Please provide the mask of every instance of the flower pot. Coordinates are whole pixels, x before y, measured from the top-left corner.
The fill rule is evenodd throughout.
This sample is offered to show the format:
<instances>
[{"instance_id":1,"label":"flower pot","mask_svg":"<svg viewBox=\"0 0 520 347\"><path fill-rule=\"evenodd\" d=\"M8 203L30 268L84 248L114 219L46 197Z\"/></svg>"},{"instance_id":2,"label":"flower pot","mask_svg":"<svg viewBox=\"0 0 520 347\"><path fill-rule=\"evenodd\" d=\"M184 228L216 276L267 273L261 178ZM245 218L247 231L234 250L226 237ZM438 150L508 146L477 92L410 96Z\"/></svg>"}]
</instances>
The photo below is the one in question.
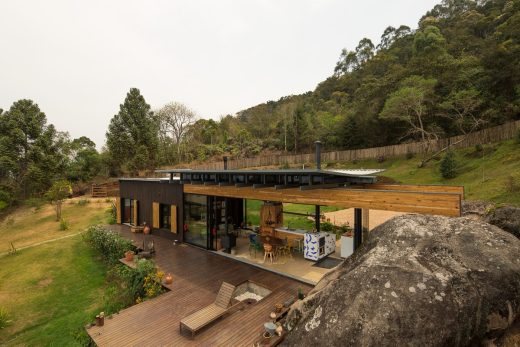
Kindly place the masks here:
<instances>
[{"instance_id":1,"label":"flower pot","mask_svg":"<svg viewBox=\"0 0 520 347\"><path fill-rule=\"evenodd\" d=\"M129 251L125 252L125 260L128 261L133 261L134 259L134 252L132 251Z\"/></svg>"},{"instance_id":2,"label":"flower pot","mask_svg":"<svg viewBox=\"0 0 520 347\"><path fill-rule=\"evenodd\" d=\"M165 281L164 279L165 284L172 284L173 280L173 277L171 273L168 273L165 277Z\"/></svg>"},{"instance_id":3,"label":"flower pot","mask_svg":"<svg viewBox=\"0 0 520 347\"><path fill-rule=\"evenodd\" d=\"M104 324L104 316L98 315L96 315L96 326L103 326Z\"/></svg>"}]
</instances>

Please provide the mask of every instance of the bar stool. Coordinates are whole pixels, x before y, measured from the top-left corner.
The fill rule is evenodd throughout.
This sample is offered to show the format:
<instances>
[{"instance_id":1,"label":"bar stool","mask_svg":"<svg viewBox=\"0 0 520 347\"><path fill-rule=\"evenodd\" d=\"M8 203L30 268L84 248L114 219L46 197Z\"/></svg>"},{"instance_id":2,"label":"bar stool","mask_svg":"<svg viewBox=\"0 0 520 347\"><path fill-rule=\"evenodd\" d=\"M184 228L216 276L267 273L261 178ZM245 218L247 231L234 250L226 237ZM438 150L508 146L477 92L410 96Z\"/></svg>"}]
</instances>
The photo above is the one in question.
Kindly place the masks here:
<instances>
[{"instance_id":1,"label":"bar stool","mask_svg":"<svg viewBox=\"0 0 520 347\"><path fill-rule=\"evenodd\" d=\"M299 253L303 252L302 241L304 240L301 238L296 238L294 239L293 240L293 244L296 246L292 248L295 248Z\"/></svg>"},{"instance_id":2,"label":"bar stool","mask_svg":"<svg viewBox=\"0 0 520 347\"><path fill-rule=\"evenodd\" d=\"M273 246L269 244L265 244L263 245L264 249L264 264L266 260L266 259L270 259L271 263L273 263L274 256Z\"/></svg>"}]
</instances>

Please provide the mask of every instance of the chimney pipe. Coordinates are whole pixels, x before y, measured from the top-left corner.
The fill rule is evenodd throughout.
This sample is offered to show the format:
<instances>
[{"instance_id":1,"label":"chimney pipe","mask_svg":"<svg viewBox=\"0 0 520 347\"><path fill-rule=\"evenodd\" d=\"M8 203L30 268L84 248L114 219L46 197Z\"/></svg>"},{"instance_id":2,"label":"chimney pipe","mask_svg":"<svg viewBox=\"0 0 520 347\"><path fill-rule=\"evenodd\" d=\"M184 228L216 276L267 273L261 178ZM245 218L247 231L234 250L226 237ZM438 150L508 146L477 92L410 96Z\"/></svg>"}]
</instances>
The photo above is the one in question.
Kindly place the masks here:
<instances>
[{"instance_id":1,"label":"chimney pipe","mask_svg":"<svg viewBox=\"0 0 520 347\"><path fill-rule=\"evenodd\" d=\"M228 158L227 156L223 156L223 162L224 170L227 170L228 169L227 165L228 167L227 163L228 165Z\"/></svg>"},{"instance_id":2,"label":"chimney pipe","mask_svg":"<svg viewBox=\"0 0 520 347\"><path fill-rule=\"evenodd\" d=\"M315 144L315 156L316 168L319 170L321 170L321 143L320 141L316 141Z\"/></svg>"}]
</instances>

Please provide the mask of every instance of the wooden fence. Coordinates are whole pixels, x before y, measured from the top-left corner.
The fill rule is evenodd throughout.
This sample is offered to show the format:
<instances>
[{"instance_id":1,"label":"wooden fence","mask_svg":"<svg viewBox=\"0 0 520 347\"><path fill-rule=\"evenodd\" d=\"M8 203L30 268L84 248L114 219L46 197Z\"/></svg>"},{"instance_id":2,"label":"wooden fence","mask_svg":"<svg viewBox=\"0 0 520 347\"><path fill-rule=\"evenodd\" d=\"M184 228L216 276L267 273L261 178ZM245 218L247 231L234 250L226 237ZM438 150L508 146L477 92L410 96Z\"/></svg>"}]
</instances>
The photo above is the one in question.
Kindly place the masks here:
<instances>
[{"instance_id":1,"label":"wooden fence","mask_svg":"<svg viewBox=\"0 0 520 347\"><path fill-rule=\"evenodd\" d=\"M480 144L485 144L503 141L513 138L520 127L520 120L507 123L475 132L465 136L461 135L448 138L441 139L431 142L429 152L433 153L453 144L453 148L463 148L470 147ZM414 142L395 145L362 149L327 152L322 153L322 162L349 161L367 159L374 159L382 156L386 158L398 156L404 156L408 154L424 154L425 148L421 142ZM228 169L237 169L266 166L276 166L302 164L314 162L314 153L307 154L261 156L249 158L232 159L228 161ZM220 170L223 169L223 161L197 164L191 164L189 168L198 169Z\"/></svg>"}]
</instances>

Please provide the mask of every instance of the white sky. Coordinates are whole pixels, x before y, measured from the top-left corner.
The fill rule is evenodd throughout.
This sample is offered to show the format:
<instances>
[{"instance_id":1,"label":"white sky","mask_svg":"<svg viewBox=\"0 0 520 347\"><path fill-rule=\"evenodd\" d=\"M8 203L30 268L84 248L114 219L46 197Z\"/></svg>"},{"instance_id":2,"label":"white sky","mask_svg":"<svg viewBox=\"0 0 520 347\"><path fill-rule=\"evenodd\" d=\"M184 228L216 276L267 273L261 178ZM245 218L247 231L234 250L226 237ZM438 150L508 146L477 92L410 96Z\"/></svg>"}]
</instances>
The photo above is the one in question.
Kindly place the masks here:
<instances>
[{"instance_id":1,"label":"white sky","mask_svg":"<svg viewBox=\"0 0 520 347\"><path fill-rule=\"evenodd\" d=\"M24 98L33 99L47 115L48 122L55 124L59 131L68 131L72 137L89 136L99 147L103 145L108 124L131 87L138 87L149 104L155 109L170 101L180 101L191 107L203 118L215 118L241 110L269 100L276 100L283 96L313 90L319 82L331 75L342 48L353 49L361 38L368 37L376 44L387 25L398 26L402 24L415 28L420 17L440 0L294 0L136 1L50 0L42 1L2 0L0 4L0 108L7 110L14 101Z\"/></svg>"}]
</instances>

